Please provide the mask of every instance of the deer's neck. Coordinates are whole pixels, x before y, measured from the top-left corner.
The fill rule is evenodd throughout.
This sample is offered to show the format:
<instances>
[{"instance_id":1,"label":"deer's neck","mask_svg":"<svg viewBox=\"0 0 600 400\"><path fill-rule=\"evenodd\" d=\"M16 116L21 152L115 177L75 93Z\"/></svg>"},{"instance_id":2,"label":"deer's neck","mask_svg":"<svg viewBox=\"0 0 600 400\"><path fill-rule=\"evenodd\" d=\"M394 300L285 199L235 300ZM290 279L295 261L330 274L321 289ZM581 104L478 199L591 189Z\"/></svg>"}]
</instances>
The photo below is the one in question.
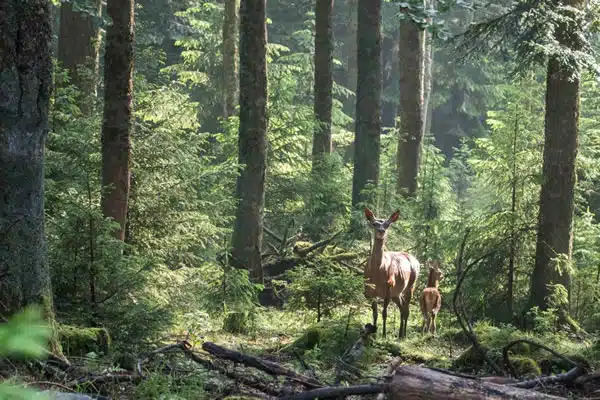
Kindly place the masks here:
<instances>
[{"instance_id":1,"label":"deer's neck","mask_svg":"<svg viewBox=\"0 0 600 400\"><path fill-rule=\"evenodd\" d=\"M380 239L375 239L374 241L373 248L371 253L370 262L370 267L372 268L380 267L383 259L383 249L385 241L386 240Z\"/></svg>"},{"instance_id":2,"label":"deer's neck","mask_svg":"<svg viewBox=\"0 0 600 400\"><path fill-rule=\"evenodd\" d=\"M431 274L430 274L428 278L428 282L427 287L434 288L436 288L436 290L439 286L439 280L434 278Z\"/></svg>"}]
</instances>

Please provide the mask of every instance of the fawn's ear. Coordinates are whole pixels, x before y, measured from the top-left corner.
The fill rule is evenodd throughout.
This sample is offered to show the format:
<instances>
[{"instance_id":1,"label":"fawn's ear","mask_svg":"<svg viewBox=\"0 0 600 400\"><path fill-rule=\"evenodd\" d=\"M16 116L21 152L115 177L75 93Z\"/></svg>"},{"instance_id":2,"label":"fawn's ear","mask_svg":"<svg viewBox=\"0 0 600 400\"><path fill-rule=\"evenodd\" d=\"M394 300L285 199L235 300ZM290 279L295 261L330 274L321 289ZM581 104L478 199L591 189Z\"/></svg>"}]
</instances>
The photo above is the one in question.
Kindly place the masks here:
<instances>
[{"instance_id":1,"label":"fawn's ear","mask_svg":"<svg viewBox=\"0 0 600 400\"><path fill-rule=\"evenodd\" d=\"M388 219L389 222L392 223L397 221L399 217L399 210L398 210L394 212Z\"/></svg>"},{"instance_id":2,"label":"fawn's ear","mask_svg":"<svg viewBox=\"0 0 600 400\"><path fill-rule=\"evenodd\" d=\"M373 212L368 208L366 206L364 211L366 219L372 222L375 218Z\"/></svg>"}]
</instances>

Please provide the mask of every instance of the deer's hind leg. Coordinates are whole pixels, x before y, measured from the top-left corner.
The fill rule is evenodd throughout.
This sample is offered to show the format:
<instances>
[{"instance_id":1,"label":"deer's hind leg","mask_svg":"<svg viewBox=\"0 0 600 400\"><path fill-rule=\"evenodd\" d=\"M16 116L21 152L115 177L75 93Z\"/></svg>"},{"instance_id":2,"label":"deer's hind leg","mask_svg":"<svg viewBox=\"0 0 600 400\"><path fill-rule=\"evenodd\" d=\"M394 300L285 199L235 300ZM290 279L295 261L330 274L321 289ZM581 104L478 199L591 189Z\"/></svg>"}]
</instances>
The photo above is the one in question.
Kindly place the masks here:
<instances>
[{"instance_id":1,"label":"deer's hind leg","mask_svg":"<svg viewBox=\"0 0 600 400\"><path fill-rule=\"evenodd\" d=\"M413 294L413 290L407 290L403 295L402 303L398 298L401 315L401 322L399 334L399 338L405 338L407 333L406 334L407 328L407 323L410 312L410 304Z\"/></svg>"},{"instance_id":2,"label":"deer's hind leg","mask_svg":"<svg viewBox=\"0 0 600 400\"><path fill-rule=\"evenodd\" d=\"M432 313L431 322L432 326L430 331L431 331L434 337L436 334L436 319L437 313L433 312Z\"/></svg>"}]
</instances>

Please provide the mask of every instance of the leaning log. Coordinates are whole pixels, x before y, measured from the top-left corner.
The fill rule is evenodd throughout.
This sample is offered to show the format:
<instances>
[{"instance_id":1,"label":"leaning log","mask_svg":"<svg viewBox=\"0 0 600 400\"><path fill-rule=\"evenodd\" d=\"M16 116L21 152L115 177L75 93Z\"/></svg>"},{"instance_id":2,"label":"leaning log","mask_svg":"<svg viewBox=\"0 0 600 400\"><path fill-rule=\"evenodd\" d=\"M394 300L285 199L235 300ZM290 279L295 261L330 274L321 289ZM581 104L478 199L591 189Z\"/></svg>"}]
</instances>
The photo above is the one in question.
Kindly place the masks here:
<instances>
[{"instance_id":1,"label":"leaning log","mask_svg":"<svg viewBox=\"0 0 600 400\"><path fill-rule=\"evenodd\" d=\"M280 364L249 355L243 354L217 345L211 342L204 342L202 345L203 350L221 359L225 359L246 365L260 370L274 376L284 376L293 381L301 384L307 388L312 389L323 387L323 385L315 379L304 376Z\"/></svg>"},{"instance_id":2,"label":"leaning log","mask_svg":"<svg viewBox=\"0 0 600 400\"><path fill-rule=\"evenodd\" d=\"M555 400L564 398L529 390L522 389L511 386L495 384L476 379L468 379L446 374L433 370L416 366L402 366L396 369L389 388L389 399L393 400L408 399L443 399L480 400L508 399L523 400Z\"/></svg>"}]
</instances>

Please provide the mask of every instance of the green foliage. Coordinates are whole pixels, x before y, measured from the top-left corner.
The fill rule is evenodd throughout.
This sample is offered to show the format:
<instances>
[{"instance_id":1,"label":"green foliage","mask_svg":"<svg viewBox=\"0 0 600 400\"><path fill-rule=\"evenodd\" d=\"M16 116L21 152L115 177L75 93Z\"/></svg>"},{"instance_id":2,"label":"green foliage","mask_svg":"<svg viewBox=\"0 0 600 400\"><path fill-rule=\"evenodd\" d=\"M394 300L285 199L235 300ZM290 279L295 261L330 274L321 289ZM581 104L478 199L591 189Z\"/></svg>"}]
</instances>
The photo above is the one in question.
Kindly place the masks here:
<instances>
[{"instance_id":1,"label":"green foliage","mask_svg":"<svg viewBox=\"0 0 600 400\"><path fill-rule=\"evenodd\" d=\"M44 322L41 308L29 307L24 310L20 313L15 315L7 322L0 325L0 356L14 358L41 358L47 353L47 345L51 335L51 328ZM41 398L33 391L8 382L2 382L0 385L0 398L29 400L35 398Z\"/></svg>"},{"instance_id":2,"label":"green foliage","mask_svg":"<svg viewBox=\"0 0 600 400\"><path fill-rule=\"evenodd\" d=\"M344 266L340 266L324 257L317 256L306 263L287 272L286 275L290 282L287 286L289 296L287 306L292 310L300 311L309 310L317 314L317 322L323 317L330 317L335 310L348 304L361 304L363 300L363 292L364 284L354 271Z\"/></svg>"}]
</instances>

